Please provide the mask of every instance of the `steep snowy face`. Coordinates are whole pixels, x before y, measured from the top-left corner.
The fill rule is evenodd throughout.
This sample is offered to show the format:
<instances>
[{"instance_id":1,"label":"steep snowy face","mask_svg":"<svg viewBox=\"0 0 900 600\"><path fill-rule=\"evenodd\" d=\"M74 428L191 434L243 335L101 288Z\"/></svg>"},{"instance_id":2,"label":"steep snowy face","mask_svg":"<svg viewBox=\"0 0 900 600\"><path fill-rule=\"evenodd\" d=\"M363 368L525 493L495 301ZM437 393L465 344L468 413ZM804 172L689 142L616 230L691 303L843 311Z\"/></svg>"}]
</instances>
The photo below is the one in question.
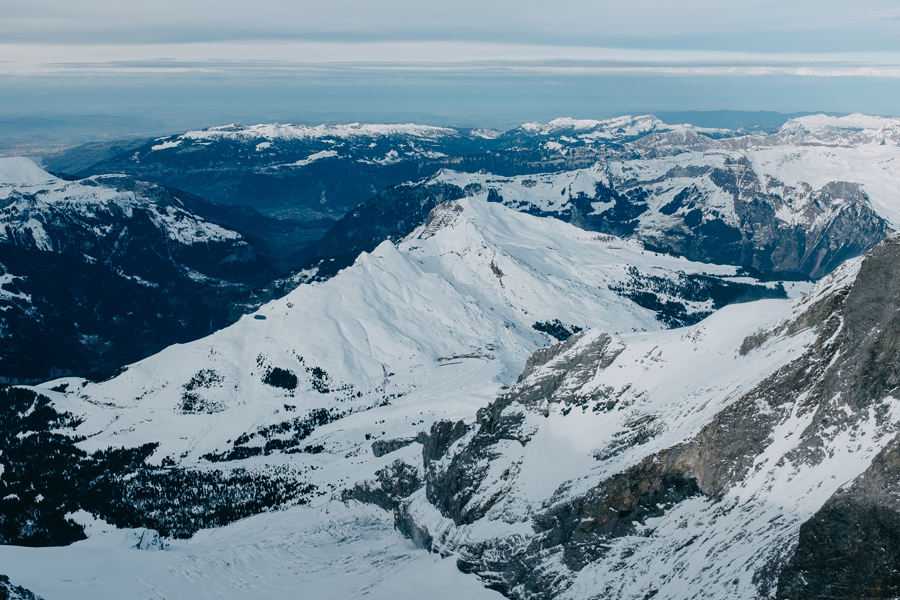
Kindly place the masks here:
<instances>
[{"instance_id":1,"label":"steep snowy face","mask_svg":"<svg viewBox=\"0 0 900 600\"><path fill-rule=\"evenodd\" d=\"M440 552L458 552L464 571L478 573L486 583L514 598L640 598L809 597L805 594L853 590L849 597L864 597L869 590L894 590L891 562L900 552L895 541L874 547L865 536L882 535L875 514L895 520L898 507L892 492L900 407L897 395L900 378L892 365L900 353L896 281L900 238L894 235L861 259L848 262L796 302L760 302L728 307L697 325L680 330L624 335L589 330L533 355L516 385L480 413L473 427L436 424L424 445L425 485L398 503L398 526L421 545ZM856 533L841 516L841 508L866 516ZM836 558L858 552L863 572Z\"/></svg>"},{"instance_id":2,"label":"steep snowy face","mask_svg":"<svg viewBox=\"0 0 900 600\"><path fill-rule=\"evenodd\" d=\"M21 186L47 186L59 183L59 179L46 172L29 159L21 157L0 158L0 193L5 197L13 190Z\"/></svg>"},{"instance_id":3,"label":"steep snowy face","mask_svg":"<svg viewBox=\"0 0 900 600\"><path fill-rule=\"evenodd\" d=\"M18 378L49 377L66 371L116 367L124 360L146 356L142 339L155 338L149 346L153 351L184 338L187 330L198 336L209 332L210 321L222 323L223 302L235 301L244 284L271 276L273 269L240 234L198 217L167 190L122 176L97 176L78 181L65 181L51 176L26 159L0 159L0 315L0 338L6 339L0 354L0 376ZM201 309L205 312L199 332L195 327Z\"/></svg>"},{"instance_id":4,"label":"steep snowy face","mask_svg":"<svg viewBox=\"0 0 900 600\"><path fill-rule=\"evenodd\" d=\"M637 243L587 232L552 219L541 219L513 211L480 196L442 204L433 211L424 225L396 247L387 241L327 282L303 286L213 336L165 351L129 367L125 373L109 381L82 387L68 397L89 414L82 431L91 431L91 447L164 440L155 459L218 460L321 445L334 456L357 448L361 440L310 432L316 427L361 412L402 404L409 410L461 378L469 380L475 406L465 401L454 414L482 405L497 387L511 382L529 355L552 340L563 339L584 328L597 327L613 332L656 330L664 326L670 313L700 318L718 307L723 298L737 299L743 295L785 295L781 285L755 283L732 268L704 265L646 251ZM290 423L311 416L311 429L300 436ZM441 415L440 405L424 404L418 410ZM655 299L642 306L625 298L631 296ZM410 427L395 417L384 428ZM114 418L114 429L104 424Z\"/></svg>"}]
</instances>

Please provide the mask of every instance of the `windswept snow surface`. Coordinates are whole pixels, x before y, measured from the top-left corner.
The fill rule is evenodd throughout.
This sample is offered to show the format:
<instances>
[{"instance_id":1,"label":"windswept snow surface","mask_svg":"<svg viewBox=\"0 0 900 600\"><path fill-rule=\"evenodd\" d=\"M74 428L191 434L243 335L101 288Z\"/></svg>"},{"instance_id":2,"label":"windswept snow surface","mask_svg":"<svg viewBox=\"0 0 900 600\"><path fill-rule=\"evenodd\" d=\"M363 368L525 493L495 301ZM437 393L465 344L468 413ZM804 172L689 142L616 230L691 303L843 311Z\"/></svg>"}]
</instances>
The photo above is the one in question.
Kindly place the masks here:
<instances>
[{"instance_id":1,"label":"windswept snow surface","mask_svg":"<svg viewBox=\"0 0 900 600\"><path fill-rule=\"evenodd\" d=\"M333 503L321 508L297 507L284 511L255 516L217 530L201 531L190 540L168 541L162 551L135 548L138 538L129 530L104 533L68 547L48 548L23 548L0 545L0 564L13 580L47 600L94 600L98 598L160 598L212 600L257 598L261 600L352 598L411 600L503 599L500 594L484 589L475 577L459 573L454 558L444 558L417 548L394 530L391 515L377 508Z\"/></svg>"}]
</instances>

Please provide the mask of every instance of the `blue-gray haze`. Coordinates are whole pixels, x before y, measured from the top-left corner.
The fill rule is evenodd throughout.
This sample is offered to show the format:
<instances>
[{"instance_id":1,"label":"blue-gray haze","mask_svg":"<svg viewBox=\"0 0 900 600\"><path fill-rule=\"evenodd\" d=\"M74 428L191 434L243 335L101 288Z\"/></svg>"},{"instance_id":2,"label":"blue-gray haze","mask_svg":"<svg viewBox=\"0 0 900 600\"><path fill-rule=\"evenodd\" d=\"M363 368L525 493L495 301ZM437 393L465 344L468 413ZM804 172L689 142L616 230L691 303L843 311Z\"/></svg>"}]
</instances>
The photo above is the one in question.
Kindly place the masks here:
<instances>
[{"instance_id":1,"label":"blue-gray haze","mask_svg":"<svg viewBox=\"0 0 900 600\"><path fill-rule=\"evenodd\" d=\"M894 100L900 91L900 8L888 1L756 0L738 3L707 0L610 2L593 0L519 1L462 0L434 2L419 0L242 1L230 0L86 0L76 3L59 0L0 0L0 128L35 126L75 115L133 120L134 129L150 131L209 125L233 121L415 121L465 126L509 127L524 121L551 119L558 116L603 117L616 114L690 110L805 111L899 113Z\"/></svg>"}]
</instances>

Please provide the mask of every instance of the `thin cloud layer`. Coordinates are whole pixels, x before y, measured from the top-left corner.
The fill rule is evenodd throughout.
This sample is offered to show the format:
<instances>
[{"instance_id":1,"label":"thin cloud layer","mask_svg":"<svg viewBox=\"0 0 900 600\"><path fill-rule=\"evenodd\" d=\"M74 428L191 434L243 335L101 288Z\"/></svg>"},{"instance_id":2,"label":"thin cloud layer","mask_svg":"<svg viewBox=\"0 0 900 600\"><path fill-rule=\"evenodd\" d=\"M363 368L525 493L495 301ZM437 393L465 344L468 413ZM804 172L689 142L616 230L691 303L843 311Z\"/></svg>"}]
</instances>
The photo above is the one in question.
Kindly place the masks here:
<instances>
[{"instance_id":1,"label":"thin cloud layer","mask_svg":"<svg viewBox=\"0 0 900 600\"><path fill-rule=\"evenodd\" d=\"M492 113L511 119L546 109L547 116L659 109L711 108L891 112L893 90L900 81L900 9L887 0L753 0L737 4L710 0L557 1L459 0L439 3L420 0L259 0L251 4L243 0L88 0L78 3L60 0L0 0L0 110L27 111L38 105L45 110L129 110L158 102L157 92L172 111L217 108L226 113L262 114L255 108L267 102L268 115L293 110L361 112L375 107L383 115ZM565 89L565 95L547 91Z\"/></svg>"},{"instance_id":2,"label":"thin cloud layer","mask_svg":"<svg viewBox=\"0 0 900 600\"><path fill-rule=\"evenodd\" d=\"M158 44L302 40L343 42L433 40L569 46L687 48L724 51L747 50L756 40L756 51L790 52L867 51L893 48L900 25L895 3L880 0L849 3L837 0L753 0L734 4L711 0L635 0L631 2L577 0L537 1L459 0L441 3L418 0L337 0L321 1L259 0L251 4L243 0L157 0L150 2L127 0L87 0L76 3L60 0L2 1L0 38L6 42L35 45Z\"/></svg>"}]
</instances>

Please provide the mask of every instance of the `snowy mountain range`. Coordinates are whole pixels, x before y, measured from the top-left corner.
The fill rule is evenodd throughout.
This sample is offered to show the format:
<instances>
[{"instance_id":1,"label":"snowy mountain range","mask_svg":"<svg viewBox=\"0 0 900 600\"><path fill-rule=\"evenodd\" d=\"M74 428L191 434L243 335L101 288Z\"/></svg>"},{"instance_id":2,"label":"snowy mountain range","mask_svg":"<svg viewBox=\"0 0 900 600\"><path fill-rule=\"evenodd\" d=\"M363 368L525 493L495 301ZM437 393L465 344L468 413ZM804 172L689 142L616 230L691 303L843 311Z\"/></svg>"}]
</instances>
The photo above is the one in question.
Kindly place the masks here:
<instances>
[{"instance_id":1,"label":"snowy mountain range","mask_svg":"<svg viewBox=\"0 0 900 600\"><path fill-rule=\"evenodd\" d=\"M505 133L406 125L293 126L289 125L225 126L157 139L93 165L80 165L75 174L86 175L119 172L188 191L218 203L250 205L266 213L310 222L304 248L294 250L299 259L333 258L347 250L324 251L314 235L329 237L328 225L348 216L363 201L400 202L407 213L410 203L396 186L413 181L493 188L508 205L537 214L553 215L592 231L636 237L650 246L696 260L732 264L763 271L818 278L833 270L841 261L870 249L900 222L893 198L900 152L900 120L859 115L838 118L816 115L792 119L773 134L669 125L652 116L624 117L602 121L559 119L546 124L530 123ZM393 232L395 240L409 233L433 207L421 207L406 226ZM378 243L384 239L385 223L352 223L355 233L372 226L380 231L367 233ZM48 165L70 166L79 153L77 148L64 155L48 159Z\"/></svg>"},{"instance_id":2,"label":"snowy mountain range","mask_svg":"<svg viewBox=\"0 0 900 600\"><path fill-rule=\"evenodd\" d=\"M280 276L268 260L268 250L197 198L165 187L174 173L201 186L227 186L236 171L285 187L326 182L324 208L306 211L303 186L294 215L335 218L333 226L289 259L308 268L291 279L292 290L209 335L169 346L100 381L71 376L0 392L0 568L7 593L52 598L161 596L282 598L298 591L330 597L687 598L900 597L897 491L898 355L897 295L900 210L894 196L900 120L855 116L799 118L768 134L667 125L652 117L528 124L507 133L412 126L231 126L161 138L96 167L130 174L65 181L21 161L0 162L4 252L54 258L17 269L1 254L3 314L35 314L37 293L24 288L62 258L104 268L107 275L153 291L176 272L174 291L193 282L209 290L247 290ZM328 195L343 186L369 192L344 211Z\"/></svg>"}]
</instances>

